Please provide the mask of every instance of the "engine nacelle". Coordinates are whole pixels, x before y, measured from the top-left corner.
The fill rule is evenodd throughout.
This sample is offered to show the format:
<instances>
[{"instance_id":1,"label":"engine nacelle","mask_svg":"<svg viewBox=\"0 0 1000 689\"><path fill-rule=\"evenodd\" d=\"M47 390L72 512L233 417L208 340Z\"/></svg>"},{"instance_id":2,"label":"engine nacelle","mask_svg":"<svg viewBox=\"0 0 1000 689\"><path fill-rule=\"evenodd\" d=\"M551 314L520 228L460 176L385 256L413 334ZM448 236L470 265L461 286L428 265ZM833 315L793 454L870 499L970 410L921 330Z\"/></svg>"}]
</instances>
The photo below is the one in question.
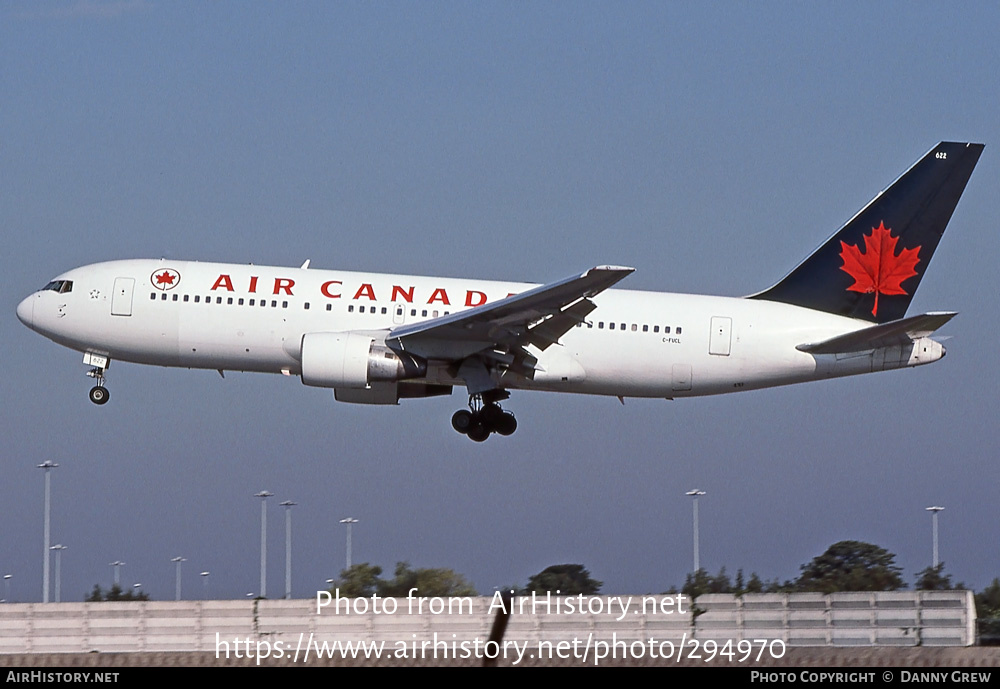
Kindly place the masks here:
<instances>
[{"instance_id":1,"label":"engine nacelle","mask_svg":"<svg viewBox=\"0 0 1000 689\"><path fill-rule=\"evenodd\" d=\"M353 332L321 332L305 334L302 338L300 355L302 383L310 386L345 389L368 389L372 383L397 381L408 378L421 376L426 373L426 364L408 357L403 358L368 334Z\"/></svg>"},{"instance_id":2,"label":"engine nacelle","mask_svg":"<svg viewBox=\"0 0 1000 689\"><path fill-rule=\"evenodd\" d=\"M366 389L348 389L338 388L334 389L334 397L337 401L355 404L378 405L397 405L400 399L421 398L446 395L450 395L452 391L452 386L402 382L374 382Z\"/></svg>"}]
</instances>

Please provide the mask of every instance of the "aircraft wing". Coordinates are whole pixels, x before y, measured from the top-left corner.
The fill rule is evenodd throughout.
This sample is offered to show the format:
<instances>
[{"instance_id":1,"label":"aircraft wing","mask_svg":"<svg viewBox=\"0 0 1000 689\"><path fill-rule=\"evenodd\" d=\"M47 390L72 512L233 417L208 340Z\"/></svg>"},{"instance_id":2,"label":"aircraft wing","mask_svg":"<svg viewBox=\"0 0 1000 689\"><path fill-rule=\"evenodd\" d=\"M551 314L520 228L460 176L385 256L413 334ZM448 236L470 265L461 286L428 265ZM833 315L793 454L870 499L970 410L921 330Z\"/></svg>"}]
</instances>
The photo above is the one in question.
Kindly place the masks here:
<instances>
[{"instance_id":1,"label":"aircraft wing","mask_svg":"<svg viewBox=\"0 0 1000 689\"><path fill-rule=\"evenodd\" d=\"M958 313L952 312L932 312L865 328L820 342L798 345L795 349L812 354L831 354L856 352L896 345L908 344L919 338L928 336L941 327Z\"/></svg>"},{"instance_id":2,"label":"aircraft wing","mask_svg":"<svg viewBox=\"0 0 1000 689\"><path fill-rule=\"evenodd\" d=\"M485 358L530 374L536 361L524 348L528 343L544 350L588 315L596 306L590 299L634 272L634 267L598 266L576 275L458 313L392 329L386 339L387 346L399 352L405 352L429 359L457 362L481 352Z\"/></svg>"}]
</instances>

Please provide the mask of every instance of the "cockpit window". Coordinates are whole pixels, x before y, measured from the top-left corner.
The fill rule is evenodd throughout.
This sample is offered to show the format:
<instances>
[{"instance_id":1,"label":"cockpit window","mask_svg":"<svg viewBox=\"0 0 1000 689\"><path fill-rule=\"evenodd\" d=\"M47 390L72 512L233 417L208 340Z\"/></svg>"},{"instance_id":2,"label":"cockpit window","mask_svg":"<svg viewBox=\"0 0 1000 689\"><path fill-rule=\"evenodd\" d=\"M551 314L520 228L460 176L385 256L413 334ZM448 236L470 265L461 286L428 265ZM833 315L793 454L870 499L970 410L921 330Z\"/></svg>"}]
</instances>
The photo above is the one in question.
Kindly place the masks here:
<instances>
[{"instance_id":1,"label":"cockpit window","mask_svg":"<svg viewBox=\"0 0 1000 689\"><path fill-rule=\"evenodd\" d=\"M73 281L69 280L56 280L48 283L42 290L43 291L50 290L59 293L67 293L72 291Z\"/></svg>"}]
</instances>

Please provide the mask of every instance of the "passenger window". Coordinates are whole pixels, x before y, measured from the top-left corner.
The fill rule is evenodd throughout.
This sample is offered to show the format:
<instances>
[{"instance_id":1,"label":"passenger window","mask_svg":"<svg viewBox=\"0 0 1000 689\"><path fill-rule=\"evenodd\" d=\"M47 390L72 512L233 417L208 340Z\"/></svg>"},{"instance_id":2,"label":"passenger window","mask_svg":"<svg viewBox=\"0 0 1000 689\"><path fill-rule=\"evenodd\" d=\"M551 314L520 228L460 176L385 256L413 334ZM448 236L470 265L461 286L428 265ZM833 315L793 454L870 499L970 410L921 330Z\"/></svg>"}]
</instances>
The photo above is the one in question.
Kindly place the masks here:
<instances>
[{"instance_id":1,"label":"passenger window","mask_svg":"<svg viewBox=\"0 0 1000 689\"><path fill-rule=\"evenodd\" d=\"M187 294L186 293L183 297L183 301L186 302L190 301L189 300L189 295Z\"/></svg>"},{"instance_id":2,"label":"passenger window","mask_svg":"<svg viewBox=\"0 0 1000 689\"><path fill-rule=\"evenodd\" d=\"M332 304L328 304L330 303L326 304L326 310L328 311L332 311Z\"/></svg>"},{"instance_id":3,"label":"passenger window","mask_svg":"<svg viewBox=\"0 0 1000 689\"><path fill-rule=\"evenodd\" d=\"M354 310L354 305L349 305L348 310L349 313L352 313Z\"/></svg>"},{"instance_id":4,"label":"passenger window","mask_svg":"<svg viewBox=\"0 0 1000 689\"><path fill-rule=\"evenodd\" d=\"M658 333L660 329L661 328L657 325L655 325L653 329L654 334L655 333Z\"/></svg>"},{"instance_id":5,"label":"passenger window","mask_svg":"<svg viewBox=\"0 0 1000 689\"><path fill-rule=\"evenodd\" d=\"M249 306L255 306L255 299L250 299L249 302Z\"/></svg>"},{"instance_id":6,"label":"passenger window","mask_svg":"<svg viewBox=\"0 0 1000 689\"><path fill-rule=\"evenodd\" d=\"M682 332L682 328L678 326L676 329L676 334L680 335Z\"/></svg>"},{"instance_id":7,"label":"passenger window","mask_svg":"<svg viewBox=\"0 0 1000 689\"><path fill-rule=\"evenodd\" d=\"M234 303L234 299L231 297L229 297L227 303L229 304L227 305L232 305Z\"/></svg>"},{"instance_id":8,"label":"passenger window","mask_svg":"<svg viewBox=\"0 0 1000 689\"><path fill-rule=\"evenodd\" d=\"M151 293L151 300L155 300L156 298L156 293L154 292L155 293Z\"/></svg>"},{"instance_id":9,"label":"passenger window","mask_svg":"<svg viewBox=\"0 0 1000 689\"><path fill-rule=\"evenodd\" d=\"M365 307L364 305L360 305L358 310L359 310L360 313L365 313Z\"/></svg>"},{"instance_id":10,"label":"passenger window","mask_svg":"<svg viewBox=\"0 0 1000 689\"><path fill-rule=\"evenodd\" d=\"M283 301L282 304L282 308L287 308L288 306L288 301Z\"/></svg>"},{"instance_id":11,"label":"passenger window","mask_svg":"<svg viewBox=\"0 0 1000 689\"><path fill-rule=\"evenodd\" d=\"M195 303L200 303L200 295L195 295L194 300Z\"/></svg>"},{"instance_id":12,"label":"passenger window","mask_svg":"<svg viewBox=\"0 0 1000 689\"><path fill-rule=\"evenodd\" d=\"M411 312L411 317L414 316L416 316L417 312L415 309L412 309Z\"/></svg>"},{"instance_id":13,"label":"passenger window","mask_svg":"<svg viewBox=\"0 0 1000 689\"><path fill-rule=\"evenodd\" d=\"M179 295L175 293L172 298L172 301L176 302L177 300L178 302Z\"/></svg>"},{"instance_id":14,"label":"passenger window","mask_svg":"<svg viewBox=\"0 0 1000 689\"><path fill-rule=\"evenodd\" d=\"M304 303L304 308L305 310L309 310L310 308L310 304L311 303L308 302Z\"/></svg>"},{"instance_id":15,"label":"passenger window","mask_svg":"<svg viewBox=\"0 0 1000 689\"><path fill-rule=\"evenodd\" d=\"M438 311L436 310L434 310L432 314L432 317L437 318L438 316Z\"/></svg>"},{"instance_id":16,"label":"passenger window","mask_svg":"<svg viewBox=\"0 0 1000 689\"><path fill-rule=\"evenodd\" d=\"M277 306L277 302L276 300L272 300L271 302L271 306L272 308L276 308Z\"/></svg>"},{"instance_id":17,"label":"passenger window","mask_svg":"<svg viewBox=\"0 0 1000 689\"><path fill-rule=\"evenodd\" d=\"M168 297L168 295L164 292L161 297L161 300L165 301Z\"/></svg>"},{"instance_id":18,"label":"passenger window","mask_svg":"<svg viewBox=\"0 0 1000 689\"><path fill-rule=\"evenodd\" d=\"M243 304L244 306L244 298L239 298L238 301L238 305L242 306Z\"/></svg>"},{"instance_id":19,"label":"passenger window","mask_svg":"<svg viewBox=\"0 0 1000 689\"><path fill-rule=\"evenodd\" d=\"M383 315L386 314L387 314L387 307L382 307L381 312Z\"/></svg>"},{"instance_id":20,"label":"passenger window","mask_svg":"<svg viewBox=\"0 0 1000 689\"><path fill-rule=\"evenodd\" d=\"M644 324L642 330L644 332L648 332L649 330L649 326L646 324Z\"/></svg>"},{"instance_id":21,"label":"passenger window","mask_svg":"<svg viewBox=\"0 0 1000 689\"><path fill-rule=\"evenodd\" d=\"M665 326L664 328L664 332L668 334L671 332L671 327L669 326Z\"/></svg>"},{"instance_id":22,"label":"passenger window","mask_svg":"<svg viewBox=\"0 0 1000 689\"><path fill-rule=\"evenodd\" d=\"M631 326L631 330L632 332L636 332L637 330L637 324L632 324Z\"/></svg>"}]
</instances>

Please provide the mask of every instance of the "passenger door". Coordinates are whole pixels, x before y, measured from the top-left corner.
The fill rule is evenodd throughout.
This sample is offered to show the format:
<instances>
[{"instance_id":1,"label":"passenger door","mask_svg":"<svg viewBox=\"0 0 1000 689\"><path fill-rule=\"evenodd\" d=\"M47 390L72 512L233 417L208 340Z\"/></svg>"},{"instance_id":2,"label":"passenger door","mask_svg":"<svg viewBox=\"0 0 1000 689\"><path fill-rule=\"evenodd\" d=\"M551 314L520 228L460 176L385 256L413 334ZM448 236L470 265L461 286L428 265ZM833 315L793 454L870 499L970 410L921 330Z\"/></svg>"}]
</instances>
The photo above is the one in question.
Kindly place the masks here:
<instances>
[{"instance_id":1,"label":"passenger door","mask_svg":"<svg viewBox=\"0 0 1000 689\"><path fill-rule=\"evenodd\" d=\"M135 278L120 277L115 279L111 307L111 314L117 316L132 316L132 306Z\"/></svg>"}]
</instances>

